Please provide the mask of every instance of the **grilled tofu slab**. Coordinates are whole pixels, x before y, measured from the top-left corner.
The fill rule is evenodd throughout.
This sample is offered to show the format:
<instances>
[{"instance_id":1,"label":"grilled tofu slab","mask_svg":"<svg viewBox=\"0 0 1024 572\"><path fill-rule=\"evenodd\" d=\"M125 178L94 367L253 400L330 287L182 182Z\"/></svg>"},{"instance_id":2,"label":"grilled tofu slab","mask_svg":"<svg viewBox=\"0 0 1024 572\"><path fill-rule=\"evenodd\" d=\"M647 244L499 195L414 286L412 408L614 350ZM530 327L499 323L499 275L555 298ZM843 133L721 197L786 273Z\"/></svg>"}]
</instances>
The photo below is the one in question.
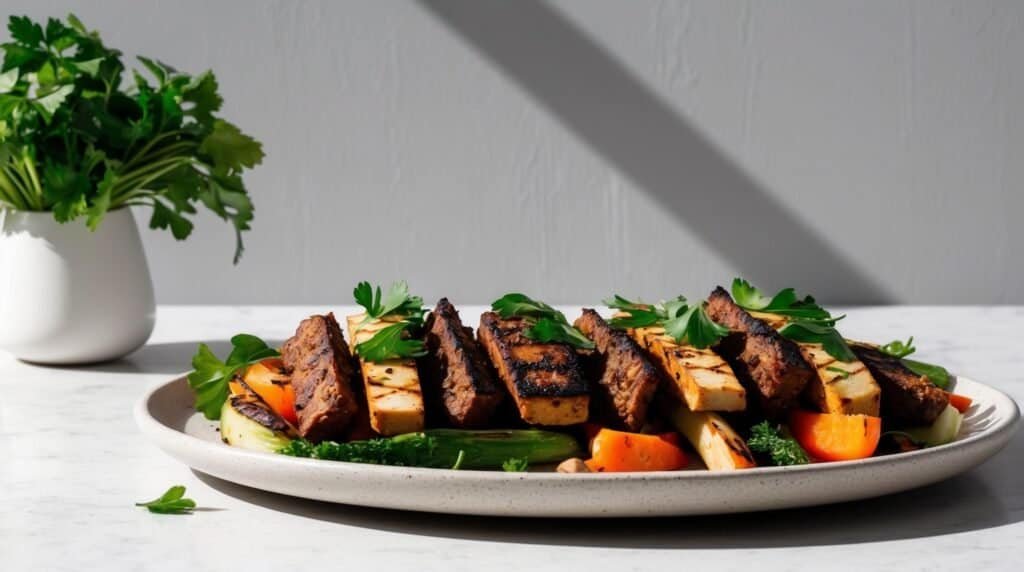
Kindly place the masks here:
<instances>
[{"instance_id":1,"label":"grilled tofu slab","mask_svg":"<svg viewBox=\"0 0 1024 572\"><path fill-rule=\"evenodd\" d=\"M692 411L685 404L680 403L670 410L669 414L672 424L690 443L700 456L708 469L714 471L727 471L755 467L756 463L752 454L742 437L717 413L705 411Z\"/></svg>"},{"instance_id":2,"label":"grilled tofu slab","mask_svg":"<svg viewBox=\"0 0 1024 572\"><path fill-rule=\"evenodd\" d=\"M573 348L563 343L540 343L526 337L523 333L528 324L521 318L501 319L496 312L486 312L481 317L481 322L477 332L478 339L496 370L499 378L513 398L520 417L528 424L558 426L578 424L587 421L589 405L589 388L582 375L579 360Z\"/></svg>"},{"instance_id":3,"label":"grilled tofu slab","mask_svg":"<svg viewBox=\"0 0 1024 572\"><path fill-rule=\"evenodd\" d=\"M416 361L412 359L401 359L373 362L359 358L367 402L370 425L379 435L388 436L421 431L424 427L424 405ZM349 335L353 342L353 347L371 338L380 330L397 321L388 317L363 323L365 313L347 317Z\"/></svg>"},{"instance_id":4,"label":"grilled tofu slab","mask_svg":"<svg viewBox=\"0 0 1024 572\"><path fill-rule=\"evenodd\" d=\"M658 387L661 377L657 369L652 365L636 342L624 331L613 329L594 309L584 309L582 314L573 325L596 344L596 353L583 359L589 365L587 369L596 372L590 379L598 379L598 384L594 389L604 417L613 417L616 424L630 431L639 431L645 423L649 405Z\"/></svg>"},{"instance_id":5,"label":"grilled tofu slab","mask_svg":"<svg viewBox=\"0 0 1024 572\"><path fill-rule=\"evenodd\" d=\"M906 367L899 359L883 353L877 347L870 344L858 342L849 342L851 349L871 372L881 388L881 413L884 419L912 425L931 425L949 403L949 395L929 381L927 377L918 375Z\"/></svg>"},{"instance_id":6,"label":"grilled tofu slab","mask_svg":"<svg viewBox=\"0 0 1024 572\"><path fill-rule=\"evenodd\" d=\"M728 328L734 333L723 340L715 349L728 360L742 380L747 377L757 391L761 408L768 417L777 417L795 405L804 388L817 376L814 368L808 363L795 343L783 337L773 328L762 320L756 318L737 305L727 291L718 286L709 297L706 311L712 320Z\"/></svg>"},{"instance_id":7,"label":"grilled tofu slab","mask_svg":"<svg viewBox=\"0 0 1024 572\"><path fill-rule=\"evenodd\" d=\"M628 334L643 349L667 380L672 393L687 405L690 411L740 411L746 408L746 391L727 362L710 349L698 349L692 346L678 343L659 326L629 329Z\"/></svg>"},{"instance_id":8,"label":"grilled tofu slab","mask_svg":"<svg viewBox=\"0 0 1024 572\"><path fill-rule=\"evenodd\" d=\"M425 338L428 354L425 358L421 383L425 396L433 405L430 412L440 409L453 426L461 428L481 427L490 421L504 394L504 389L499 385L492 367L483 350L474 338L472 329L464 326L456 309L446 298L442 298L428 318Z\"/></svg>"},{"instance_id":9,"label":"grilled tofu slab","mask_svg":"<svg viewBox=\"0 0 1024 572\"><path fill-rule=\"evenodd\" d=\"M332 313L324 315L314 315L300 323L294 336L286 341L282 349L282 359L286 367L292 371L291 382L295 392L295 404L299 435L313 441L342 438L345 430L359 409L354 386L360 382L351 353L341 333L340 327Z\"/></svg>"},{"instance_id":10,"label":"grilled tofu slab","mask_svg":"<svg viewBox=\"0 0 1024 572\"><path fill-rule=\"evenodd\" d=\"M818 378L812 379L805 390L805 395L822 413L857 414L879 416L881 390L868 368L860 361L842 362L829 355L820 344L795 342L806 361L814 367ZM786 325L789 320L784 316L768 313L750 312L751 316L764 321L777 330Z\"/></svg>"}]
</instances>

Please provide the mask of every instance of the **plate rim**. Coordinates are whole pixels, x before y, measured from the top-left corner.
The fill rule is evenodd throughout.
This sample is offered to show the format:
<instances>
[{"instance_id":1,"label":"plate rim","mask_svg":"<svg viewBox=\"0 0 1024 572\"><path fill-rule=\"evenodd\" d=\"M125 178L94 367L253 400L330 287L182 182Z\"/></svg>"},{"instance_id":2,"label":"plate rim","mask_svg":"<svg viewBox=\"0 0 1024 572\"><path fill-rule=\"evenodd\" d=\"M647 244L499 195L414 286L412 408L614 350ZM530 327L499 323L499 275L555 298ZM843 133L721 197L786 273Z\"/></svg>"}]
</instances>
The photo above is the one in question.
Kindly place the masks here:
<instances>
[{"instance_id":1,"label":"plate rim","mask_svg":"<svg viewBox=\"0 0 1024 572\"><path fill-rule=\"evenodd\" d=\"M787 473L794 475L850 470L860 467L869 468L909 462L919 458L954 454L963 449L973 448L986 442L1005 439L1004 446L1016 431L1021 419L1020 408L1014 399L1001 390L966 376L953 376L957 382L964 381L977 385L992 393L997 401L1003 401L1008 414L974 435L943 445L909 452L855 460L813 463L793 466L763 466L731 471L692 470L676 471L605 473L508 472L473 469L447 469L382 465L290 457L285 455L246 450L219 442L212 442L166 425L150 412L149 405L159 392L167 390L175 384L187 384L187 376L181 375L151 386L137 401L133 409L136 424L145 437L163 450L163 439L184 440L212 454L278 464L317 469L385 475L419 475L453 479L459 475L493 481L526 480L544 482L550 481L569 482L576 480L617 482L626 481L688 481L746 479L757 476L776 476Z\"/></svg>"}]
</instances>

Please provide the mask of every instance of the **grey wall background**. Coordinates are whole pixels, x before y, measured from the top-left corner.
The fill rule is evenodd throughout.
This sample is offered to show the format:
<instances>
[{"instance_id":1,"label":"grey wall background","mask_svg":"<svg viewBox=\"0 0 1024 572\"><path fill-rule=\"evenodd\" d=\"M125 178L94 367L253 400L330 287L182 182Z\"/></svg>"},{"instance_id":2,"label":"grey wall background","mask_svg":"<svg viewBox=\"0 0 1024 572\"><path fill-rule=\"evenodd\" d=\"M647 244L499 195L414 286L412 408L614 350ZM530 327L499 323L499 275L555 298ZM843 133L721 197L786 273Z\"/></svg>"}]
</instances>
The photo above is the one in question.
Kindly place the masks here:
<instances>
[{"instance_id":1,"label":"grey wall background","mask_svg":"<svg viewBox=\"0 0 1024 572\"><path fill-rule=\"evenodd\" d=\"M404 278L429 300L445 294L460 302L486 302L505 291L518 289L555 302L594 302L612 291L655 298L682 293L699 296L739 273L769 288L793 285L836 303L1024 303L1024 194L1024 115L1024 2L770 2L592 1L527 2L355 1L111 1L5 0L4 11L41 17L73 11L125 53L152 55L185 70L215 69L226 98L225 115L264 142L269 159L247 179L258 210L242 264L231 267L232 237L227 225L207 216L187 243L145 229L144 236L159 300L164 303L347 303L356 281Z\"/></svg>"}]
</instances>

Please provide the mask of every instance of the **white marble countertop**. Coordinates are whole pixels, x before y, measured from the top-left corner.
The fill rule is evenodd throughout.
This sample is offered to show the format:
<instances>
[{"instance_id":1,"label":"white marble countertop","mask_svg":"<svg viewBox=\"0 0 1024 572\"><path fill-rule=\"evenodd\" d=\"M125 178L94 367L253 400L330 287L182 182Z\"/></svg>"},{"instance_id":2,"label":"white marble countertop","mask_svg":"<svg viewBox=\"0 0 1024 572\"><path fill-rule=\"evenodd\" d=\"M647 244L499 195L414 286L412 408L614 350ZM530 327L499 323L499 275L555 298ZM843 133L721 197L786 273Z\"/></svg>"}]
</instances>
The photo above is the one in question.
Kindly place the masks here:
<instances>
[{"instance_id":1,"label":"white marble countertop","mask_svg":"<svg viewBox=\"0 0 1024 572\"><path fill-rule=\"evenodd\" d=\"M134 425L131 407L146 389L185 370L198 341L215 341L219 352L230 335L244 330L271 340L285 340L300 319L325 307L177 307L160 307L156 330L148 346L122 361L82 368L31 367L0 353L0 569L5 570L383 570L447 571L522 568L534 570L617 570L684 569L692 563L724 570L853 569L1016 569L1024 554L1024 436L1017 435L1000 455L967 474L927 488L873 500L826 507L749 515L673 519L564 521L460 517L406 513L322 504L251 490L192 472L145 441ZM1024 307L892 307L851 309L842 329L851 337L883 341L913 334L922 357L998 387L1024 404ZM133 502L155 498L172 484L183 484L204 510L189 516L159 516L134 507Z\"/></svg>"}]
</instances>

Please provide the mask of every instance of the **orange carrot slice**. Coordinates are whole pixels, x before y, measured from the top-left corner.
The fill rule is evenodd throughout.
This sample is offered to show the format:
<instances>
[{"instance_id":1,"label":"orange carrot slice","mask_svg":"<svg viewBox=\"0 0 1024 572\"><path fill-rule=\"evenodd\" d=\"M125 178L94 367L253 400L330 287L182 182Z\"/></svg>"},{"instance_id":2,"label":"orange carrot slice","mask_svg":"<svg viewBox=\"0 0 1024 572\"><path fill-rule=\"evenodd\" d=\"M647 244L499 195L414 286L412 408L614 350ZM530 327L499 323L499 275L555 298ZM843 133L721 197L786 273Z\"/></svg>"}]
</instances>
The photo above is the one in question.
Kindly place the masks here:
<instances>
[{"instance_id":1,"label":"orange carrot slice","mask_svg":"<svg viewBox=\"0 0 1024 572\"><path fill-rule=\"evenodd\" d=\"M835 461L859 459L871 456L877 447L881 433L881 418L864 415L824 414L805 411L793 411L790 417L789 427L794 437L807 452L817 459L825 461Z\"/></svg>"}]
</instances>

